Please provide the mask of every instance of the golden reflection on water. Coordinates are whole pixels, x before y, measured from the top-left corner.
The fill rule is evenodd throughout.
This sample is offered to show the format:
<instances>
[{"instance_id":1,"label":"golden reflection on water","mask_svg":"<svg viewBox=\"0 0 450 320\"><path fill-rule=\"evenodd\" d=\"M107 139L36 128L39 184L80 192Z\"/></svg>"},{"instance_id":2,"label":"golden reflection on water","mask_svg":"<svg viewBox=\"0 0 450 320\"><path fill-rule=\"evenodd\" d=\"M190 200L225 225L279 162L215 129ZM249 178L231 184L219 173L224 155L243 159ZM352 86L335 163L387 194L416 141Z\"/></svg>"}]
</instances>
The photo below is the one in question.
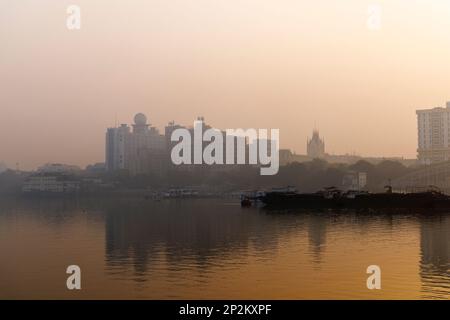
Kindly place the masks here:
<instances>
[{"instance_id":1,"label":"golden reflection on water","mask_svg":"<svg viewBox=\"0 0 450 320\"><path fill-rule=\"evenodd\" d=\"M450 299L450 214L377 214L346 212L273 212L262 209L243 209L228 200L175 200L157 202L141 200L29 200L18 199L0 203L0 299L28 298L33 299L75 298L102 299L112 298L129 299L364 299ZM66 266L78 264L82 270L82 291L70 291L66 289ZM380 265L382 272L382 290L368 290L366 286L366 267L373 264Z\"/></svg>"}]
</instances>

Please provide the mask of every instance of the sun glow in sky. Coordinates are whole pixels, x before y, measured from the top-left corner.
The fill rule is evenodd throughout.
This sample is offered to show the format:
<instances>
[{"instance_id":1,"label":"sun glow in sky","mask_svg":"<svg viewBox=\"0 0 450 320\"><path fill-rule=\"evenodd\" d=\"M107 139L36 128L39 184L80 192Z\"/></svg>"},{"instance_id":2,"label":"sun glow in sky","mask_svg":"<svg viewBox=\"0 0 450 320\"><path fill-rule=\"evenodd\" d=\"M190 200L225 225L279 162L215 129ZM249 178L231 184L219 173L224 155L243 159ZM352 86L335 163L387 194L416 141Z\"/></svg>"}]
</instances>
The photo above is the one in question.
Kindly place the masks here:
<instances>
[{"instance_id":1,"label":"sun glow in sky","mask_svg":"<svg viewBox=\"0 0 450 320\"><path fill-rule=\"evenodd\" d=\"M444 105L450 98L450 3L445 0L418 1L404 0L375 1L357 0L338 1L262 0L218 0L86 1L25 1L1 0L0 6L0 158L12 167L18 161L23 168L31 168L49 161L83 165L104 160L104 131L116 121L130 123L135 113L144 112L161 131L170 119L188 126L201 114L209 124L219 128L279 128L281 146L304 154L306 138L316 126L325 138L327 153L415 157L417 146L415 109ZM81 7L82 30L69 31L66 27L66 8L71 3ZM367 28L368 6L376 3L381 7L380 30Z\"/></svg>"}]
</instances>

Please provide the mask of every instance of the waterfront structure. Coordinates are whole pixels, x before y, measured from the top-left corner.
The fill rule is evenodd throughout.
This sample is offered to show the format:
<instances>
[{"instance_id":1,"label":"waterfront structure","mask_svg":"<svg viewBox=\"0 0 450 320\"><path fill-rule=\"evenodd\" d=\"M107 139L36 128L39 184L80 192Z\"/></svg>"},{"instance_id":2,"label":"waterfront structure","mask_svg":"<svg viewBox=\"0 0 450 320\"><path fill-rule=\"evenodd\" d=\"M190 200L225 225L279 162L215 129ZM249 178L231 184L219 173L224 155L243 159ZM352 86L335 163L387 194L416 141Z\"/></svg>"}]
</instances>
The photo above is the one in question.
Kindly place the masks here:
<instances>
[{"instance_id":1,"label":"waterfront structure","mask_svg":"<svg viewBox=\"0 0 450 320\"><path fill-rule=\"evenodd\" d=\"M130 133L130 129L127 124L122 124L118 127L112 128L108 128L106 134L106 170L110 171L114 171L126 168L125 151L126 138Z\"/></svg>"},{"instance_id":2,"label":"waterfront structure","mask_svg":"<svg viewBox=\"0 0 450 320\"><path fill-rule=\"evenodd\" d=\"M348 171L344 176L342 186L345 191L351 190L355 191L359 191L364 190L367 184L367 173L365 172Z\"/></svg>"},{"instance_id":3,"label":"waterfront structure","mask_svg":"<svg viewBox=\"0 0 450 320\"><path fill-rule=\"evenodd\" d=\"M440 107L429 109L416 110L417 117L418 129L418 159L421 164L430 164L450 160L450 102L446 102L446 108Z\"/></svg>"},{"instance_id":4,"label":"waterfront structure","mask_svg":"<svg viewBox=\"0 0 450 320\"><path fill-rule=\"evenodd\" d=\"M396 189L409 192L414 191L424 191L434 187L438 188L445 193L450 194L450 161L445 161L419 167L415 170L407 174L392 181L392 186Z\"/></svg>"},{"instance_id":5,"label":"waterfront structure","mask_svg":"<svg viewBox=\"0 0 450 320\"><path fill-rule=\"evenodd\" d=\"M325 144L324 140L320 138L318 130L313 130L313 134L311 139L307 139L307 153L308 157L313 158L324 158L325 154Z\"/></svg>"},{"instance_id":6,"label":"waterfront structure","mask_svg":"<svg viewBox=\"0 0 450 320\"><path fill-rule=\"evenodd\" d=\"M80 188L80 182L66 175L57 173L38 173L27 178L23 185L22 190L25 193L65 194L69 194L76 193Z\"/></svg>"},{"instance_id":7,"label":"waterfront structure","mask_svg":"<svg viewBox=\"0 0 450 320\"><path fill-rule=\"evenodd\" d=\"M52 194L60 194L75 193L80 190L80 180L79 178L82 173L81 168L77 166L58 163L47 163L37 168L35 172L26 178L22 186L22 191L25 193Z\"/></svg>"}]
</instances>

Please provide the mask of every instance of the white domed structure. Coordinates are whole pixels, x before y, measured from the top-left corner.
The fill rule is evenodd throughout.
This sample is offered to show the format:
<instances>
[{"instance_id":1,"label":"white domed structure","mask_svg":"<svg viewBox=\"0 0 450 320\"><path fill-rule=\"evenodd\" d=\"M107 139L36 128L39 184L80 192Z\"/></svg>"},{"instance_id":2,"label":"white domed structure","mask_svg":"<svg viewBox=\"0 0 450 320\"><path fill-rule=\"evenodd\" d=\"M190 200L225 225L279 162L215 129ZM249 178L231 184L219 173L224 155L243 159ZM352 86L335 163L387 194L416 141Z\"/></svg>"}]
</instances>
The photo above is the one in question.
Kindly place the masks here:
<instances>
[{"instance_id":1,"label":"white domed structure","mask_svg":"<svg viewBox=\"0 0 450 320\"><path fill-rule=\"evenodd\" d=\"M143 113L139 113L135 115L134 119L135 125L140 126L145 126L147 123L147 118Z\"/></svg>"}]
</instances>

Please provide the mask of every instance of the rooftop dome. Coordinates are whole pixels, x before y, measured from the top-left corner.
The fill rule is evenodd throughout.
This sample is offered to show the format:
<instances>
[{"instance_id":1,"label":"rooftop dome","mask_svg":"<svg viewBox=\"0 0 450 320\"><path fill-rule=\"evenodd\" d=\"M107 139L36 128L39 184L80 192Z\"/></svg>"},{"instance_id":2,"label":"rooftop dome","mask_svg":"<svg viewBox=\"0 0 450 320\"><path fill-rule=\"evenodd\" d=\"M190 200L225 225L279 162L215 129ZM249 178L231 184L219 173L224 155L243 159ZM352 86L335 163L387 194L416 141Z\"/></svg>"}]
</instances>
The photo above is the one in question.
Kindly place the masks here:
<instances>
[{"instance_id":1,"label":"rooftop dome","mask_svg":"<svg viewBox=\"0 0 450 320\"><path fill-rule=\"evenodd\" d=\"M147 123L147 118L143 113L139 113L135 115L134 119L135 125L146 125Z\"/></svg>"}]
</instances>

